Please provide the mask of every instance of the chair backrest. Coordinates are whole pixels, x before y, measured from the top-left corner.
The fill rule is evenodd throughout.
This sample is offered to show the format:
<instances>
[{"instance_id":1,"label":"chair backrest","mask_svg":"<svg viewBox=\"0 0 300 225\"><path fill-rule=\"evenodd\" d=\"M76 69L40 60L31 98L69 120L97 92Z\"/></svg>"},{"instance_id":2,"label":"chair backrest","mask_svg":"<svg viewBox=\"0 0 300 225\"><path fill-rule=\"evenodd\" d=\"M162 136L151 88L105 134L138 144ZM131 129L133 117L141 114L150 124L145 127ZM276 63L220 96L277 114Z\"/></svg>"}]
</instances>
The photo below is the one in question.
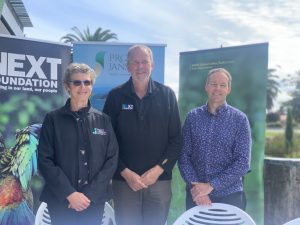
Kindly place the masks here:
<instances>
[{"instance_id":1,"label":"chair backrest","mask_svg":"<svg viewBox=\"0 0 300 225\"><path fill-rule=\"evenodd\" d=\"M196 206L190 209L185 212L177 219L173 225L190 225L203 224L224 225L256 225L252 218L248 214L242 210L234 206L226 204L220 203L212 203L212 206Z\"/></svg>"},{"instance_id":2,"label":"chair backrest","mask_svg":"<svg viewBox=\"0 0 300 225\"><path fill-rule=\"evenodd\" d=\"M43 202L40 205L36 214L35 223L35 225L51 225L51 220L47 207L47 203ZM114 214L114 210L110 205L109 203L105 202L105 204L102 222L101 225L116 225Z\"/></svg>"},{"instance_id":3,"label":"chair backrest","mask_svg":"<svg viewBox=\"0 0 300 225\"><path fill-rule=\"evenodd\" d=\"M40 205L36 214L35 223L35 225L51 225L51 221L49 213L47 207L47 203L43 202Z\"/></svg>"},{"instance_id":4,"label":"chair backrest","mask_svg":"<svg viewBox=\"0 0 300 225\"><path fill-rule=\"evenodd\" d=\"M294 219L282 225L299 225L300 223L300 218L295 218L297 219Z\"/></svg>"},{"instance_id":5,"label":"chair backrest","mask_svg":"<svg viewBox=\"0 0 300 225\"><path fill-rule=\"evenodd\" d=\"M105 202L104 212L103 214L102 225L116 225L115 219L115 215L114 210L108 202Z\"/></svg>"}]
</instances>

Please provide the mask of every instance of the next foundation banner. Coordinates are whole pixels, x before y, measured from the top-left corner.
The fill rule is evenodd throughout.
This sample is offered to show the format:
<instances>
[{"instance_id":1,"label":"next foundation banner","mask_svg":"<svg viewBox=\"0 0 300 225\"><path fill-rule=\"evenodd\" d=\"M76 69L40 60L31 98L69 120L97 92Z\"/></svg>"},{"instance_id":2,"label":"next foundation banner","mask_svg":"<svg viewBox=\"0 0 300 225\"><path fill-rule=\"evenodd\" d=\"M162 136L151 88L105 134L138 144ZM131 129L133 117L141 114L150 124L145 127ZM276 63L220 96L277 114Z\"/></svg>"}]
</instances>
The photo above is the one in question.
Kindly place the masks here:
<instances>
[{"instance_id":1,"label":"next foundation banner","mask_svg":"<svg viewBox=\"0 0 300 225\"><path fill-rule=\"evenodd\" d=\"M42 123L45 113L61 106L64 102L64 91L62 78L65 70L70 61L70 46L63 44L44 42L36 40L25 39L8 36L0 36L0 99L1 103L0 114L0 131L9 146L15 139L14 134L16 129L20 129L32 123Z\"/></svg>"},{"instance_id":2,"label":"next foundation banner","mask_svg":"<svg viewBox=\"0 0 300 225\"><path fill-rule=\"evenodd\" d=\"M0 224L23 225L34 225L35 213L40 203L38 199L43 183L42 178L37 175L37 149L39 133L45 114L63 105L65 101L63 85L63 74L67 66L70 62L70 46L65 44L48 42L8 36L0 36L0 144Z\"/></svg>"}]
</instances>

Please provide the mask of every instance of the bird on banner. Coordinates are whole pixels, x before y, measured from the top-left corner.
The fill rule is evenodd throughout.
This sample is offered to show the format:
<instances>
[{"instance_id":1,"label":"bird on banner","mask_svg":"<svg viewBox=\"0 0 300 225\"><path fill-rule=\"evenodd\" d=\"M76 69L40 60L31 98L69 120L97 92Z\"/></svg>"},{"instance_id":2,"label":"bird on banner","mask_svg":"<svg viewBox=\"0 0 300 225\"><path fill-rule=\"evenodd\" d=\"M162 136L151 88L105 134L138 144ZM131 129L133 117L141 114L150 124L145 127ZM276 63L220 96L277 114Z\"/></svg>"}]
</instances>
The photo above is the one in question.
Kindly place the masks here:
<instances>
[{"instance_id":1,"label":"bird on banner","mask_svg":"<svg viewBox=\"0 0 300 225\"><path fill-rule=\"evenodd\" d=\"M37 174L37 148L41 124L36 124L25 127L24 129L16 130L16 142L15 146L9 149L5 147L5 143L1 135L0 138L0 210L0 225L30 225L34 224L35 217L32 210L33 206L33 198L30 186L30 182L33 175Z\"/></svg>"}]
</instances>

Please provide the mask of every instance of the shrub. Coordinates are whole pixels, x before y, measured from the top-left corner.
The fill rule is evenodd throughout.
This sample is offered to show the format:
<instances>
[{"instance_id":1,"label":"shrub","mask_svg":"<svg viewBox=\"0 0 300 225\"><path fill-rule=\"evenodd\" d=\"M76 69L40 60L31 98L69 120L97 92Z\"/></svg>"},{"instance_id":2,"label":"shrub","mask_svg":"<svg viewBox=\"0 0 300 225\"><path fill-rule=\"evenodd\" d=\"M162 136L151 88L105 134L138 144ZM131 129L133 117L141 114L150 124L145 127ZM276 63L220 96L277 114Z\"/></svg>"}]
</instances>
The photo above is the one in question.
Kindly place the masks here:
<instances>
[{"instance_id":1,"label":"shrub","mask_svg":"<svg viewBox=\"0 0 300 225\"><path fill-rule=\"evenodd\" d=\"M280 120L280 116L279 113L271 112L272 113L268 113L266 116L266 121L267 123L272 122L276 122Z\"/></svg>"},{"instance_id":2,"label":"shrub","mask_svg":"<svg viewBox=\"0 0 300 225\"><path fill-rule=\"evenodd\" d=\"M267 127L270 128L282 128L282 123L279 121L275 122L271 122L267 123Z\"/></svg>"},{"instance_id":3,"label":"shrub","mask_svg":"<svg viewBox=\"0 0 300 225\"><path fill-rule=\"evenodd\" d=\"M300 133L296 132L294 134L293 143L293 147L291 148L291 152L287 152L285 149L285 139L283 130L281 131L275 131L277 132L267 131L266 134L265 155L275 157L284 157L289 158L287 157L294 158L300 158Z\"/></svg>"}]
</instances>

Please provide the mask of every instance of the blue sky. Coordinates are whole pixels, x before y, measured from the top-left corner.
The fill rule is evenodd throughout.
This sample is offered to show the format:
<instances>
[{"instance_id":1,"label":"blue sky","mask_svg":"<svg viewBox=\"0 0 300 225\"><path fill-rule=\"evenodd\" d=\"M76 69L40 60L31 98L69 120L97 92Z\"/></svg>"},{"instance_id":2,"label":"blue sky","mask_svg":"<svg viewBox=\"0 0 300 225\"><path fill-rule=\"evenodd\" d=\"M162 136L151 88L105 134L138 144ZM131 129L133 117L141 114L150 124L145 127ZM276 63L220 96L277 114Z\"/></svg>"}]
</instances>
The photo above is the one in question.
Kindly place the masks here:
<instances>
[{"instance_id":1,"label":"blue sky","mask_svg":"<svg viewBox=\"0 0 300 225\"><path fill-rule=\"evenodd\" d=\"M179 52L217 48L221 46L226 47L265 42L269 42L269 68L280 66L278 71L280 75L292 74L300 69L300 0L213 0L209 1L199 0L91 0L62 0L58 1L48 0L23 0L25 6L33 24L34 28L25 28L25 35L30 38L34 38L52 41L59 41L61 37L68 33L72 33L71 28L76 25L81 31L88 26L92 32L99 27L110 30L118 35L118 42L166 44L165 82L177 92L178 88L179 66ZM287 98L283 92L279 99Z\"/></svg>"}]
</instances>

